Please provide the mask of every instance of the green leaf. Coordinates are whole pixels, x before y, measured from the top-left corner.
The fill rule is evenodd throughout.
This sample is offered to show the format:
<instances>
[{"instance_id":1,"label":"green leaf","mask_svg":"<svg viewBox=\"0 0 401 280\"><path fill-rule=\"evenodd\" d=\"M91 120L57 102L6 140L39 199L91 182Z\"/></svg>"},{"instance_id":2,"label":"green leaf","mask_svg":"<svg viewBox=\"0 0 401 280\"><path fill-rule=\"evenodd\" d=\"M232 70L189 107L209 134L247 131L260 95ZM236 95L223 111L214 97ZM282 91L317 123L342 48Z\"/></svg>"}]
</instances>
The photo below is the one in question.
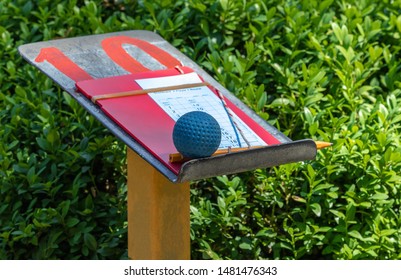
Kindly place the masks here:
<instances>
[{"instance_id":1,"label":"green leaf","mask_svg":"<svg viewBox=\"0 0 401 280\"><path fill-rule=\"evenodd\" d=\"M353 58L354 60L355 55L353 49L351 48L345 49L344 47L340 46L337 45L336 47L341 53L347 61L349 65L350 63L351 65Z\"/></svg>"},{"instance_id":2,"label":"green leaf","mask_svg":"<svg viewBox=\"0 0 401 280\"><path fill-rule=\"evenodd\" d=\"M383 229L385 230L381 230L380 233L381 236L388 236L392 235L398 231L394 229Z\"/></svg>"},{"instance_id":3,"label":"green leaf","mask_svg":"<svg viewBox=\"0 0 401 280\"><path fill-rule=\"evenodd\" d=\"M296 106L295 105L290 99L286 98L278 98L274 100L270 103L270 106L275 107L283 107L288 105L292 106Z\"/></svg>"},{"instance_id":4,"label":"green leaf","mask_svg":"<svg viewBox=\"0 0 401 280\"><path fill-rule=\"evenodd\" d=\"M54 129L53 129L49 131L46 137L47 142L48 142L51 146L56 147L60 144L60 137L58 131Z\"/></svg>"},{"instance_id":5,"label":"green leaf","mask_svg":"<svg viewBox=\"0 0 401 280\"><path fill-rule=\"evenodd\" d=\"M311 125L314 123L314 118L310 110L308 110L310 109L306 107L305 106L304 111L305 118L308 124ZM309 165L308 166L309 168Z\"/></svg>"},{"instance_id":6,"label":"green leaf","mask_svg":"<svg viewBox=\"0 0 401 280\"><path fill-rule=\"evenodd\" d=\"M97 248L97 242L95 238L92 234L88 233L85 233L84 236L84 244L90 249L88 250L95 251Z\"/></svg>"},{"instance_id":7,"label":"green leaf","mask_svg":"<svg viewBox=\"0 0 401 280\"><path fill-rule=\"evenodd\" d=\"M332 210L328 210L336 216L340 218L345 219L345 215L341 212L340 211L331 209Z\"/></svg>"},{"instance_id":8,"label":"green leaf","mask_svg":"<svg viewBox=\"0 0 401 280\"><path fill-rule=\"evenodd\" d=\"M325 1L321 1L319 5L319 11L322 12L332 5L332 2L333 4L334 0L323 0Z\"/></svg>"},{"instance_id":9,"label":"green leaf","mask_svg":"<svg viewBox=\"0 0 401 280\"><path fill-rule=\"evenodd\" d=\"M316 203L311 204L310 206L312 210L315 214L318 217L322 216L321 215L322 210L320 204Z\"/></svg>"},{"instance_id":10,"label":"green leaf","mask_svg":"<svg viewBox=\"0 0 401 280\"><path fill-rule=\"evenodd\" d=\"M378 193L374 194L372 197L371 195L371 199L376 200L384 200L388 199L389 196L387 194L383 193Z\"/></svg>"},{"instance_id":11,"label":"green leaf","mask_svg":"<svg viewBox=\"0 0 401 280\"><path fill-rule=\"evenodd\" d=\"M71 228L72 227L73 227L78 224L80 220L76 218L68 218L66 222L66 226Z\"/></svg>"},{"instance_id":12,"label":"green leaf","mask_svg":"<svg viewBox=\"0 0 401 280\"><path fill-rule=\"evenodd\" d=\"M30 185L34 184L36 180L36 179L38 176L36 174L35 166L32 166L28 171L27 175L27 179Z\"/></svg>"},{"instance_id":13,"label":"green leaf","mask_svg":"<svg viewBox=\"0 0 401 280\"><path fill-rule=\"evenodd\" d=\"M222 197L218 197L217 200L219 209L223 212L221 213L225 212L226 208L226 204L224 199Z\"/></svg>"},{"instance_id":14,"label":"green leaf","mask_svg":"<svg viewBox=\"0 0 401 280\"><path fill-rule=\"evenodd\" d=\"M257 107L258 111L261 111L264 107L265 106L267 101L267 97L266 93L263 93L258 101L258 103Z\"/></svg>"},{"instance_id":15,"label":"green leaf","mask_svg":"<svg viewBox=\"0 0 401 280\"><path fill-rule=\"evenodd\" d=\"M399 33L400 32L401 34L401 15L399 16L398 16L396 20L396 25Z\"/></svg>"},{"instance_id":16,"label":"green leaf","mask_svg":"<svg viewBox=\"0 0 401 280\"><path fill-rule=\"evenodd\" d=\"M326 72L322 70L318 72L317 73L317 74L309 80L309 84L314 84L318 83L325 77L326 73Z\"/></svg>"},{"instance_id":17,"label":"green leaf","mask_svg":"<svg viewBox=\"0 0 401 280\"><path fill-rule=\"evenodd\" d=\"M267 237L272 238L278 235L277 234L277 233L270 229L262 229L264 230L260 230L256 235L258 237Z\"/></svg>"},{"instance_id":18,"label":"green leaf","mask_svg":"<svg viewBox=\"0 0 401 280\"><path fill-rule=\"evenodd\" d=\"M91 210L95 207L94 206L92 195L88 194L85 199L85 209Z\"/></svg>"},{"instance_id":19,"label":"green leaf","mask_svg":"<svg viewBox=\"0 0 401 280\"><path fill-rule=\"evenodd\" d=\"M297 196L294 195L290 197L292 198L292 199L297 202L306 203L306 200L304 198Z\"/></svg>"},{"instance_id":20,"label":"green leaf","mask_svg":"<svg viewBox=\"0 0 401 280\"><path fill-rule=\"evenodd\" d=\"M348 234L349 235L352 237L357 238L359 240L363 241L364 239L360 233L361 232L359 232L355 230L351 231L349 231Z\"/></svg>"},{"instance_id":21,"label":"green leaf","mask_svg":"<svg viewBox=\"0 0 401 280\"><path fill-rule=\"evenodd\" d=\"M43 228L49 228L51 225L49 223L41 222L36 219L33 219L33 223L35 226L35 227L40 229Z\"/></svg>"},{"instance_id":22,"label":"green leaf","mask_svg":"<svg viewBox=\"0 0 401 280\"><path fill-rule=\"evenodd\" d=\"M71 201L70 200L66 200L64 201L60 204L61 210L61 215L64 219L65 218L69 210L71 203Z\"/></svg>"},{"instance_id":23,"label":"green leaf","mask_svg":"<svg viewBox=\"0 0 401 280\"><path fill-rule=\"evenodd\" d=\"M242 243L238 246L242 249L247 250L252 250L252 248L250 244L245 242Z\"/></svg>"},{"instance_id":24,"label":"green leaf","mask_svg":"<svg viewBox=\"0 0 401 280\"><path fill-rule=\"evenodd\" d=\"M37 142L40 148L46 151L46 150L50 150L50 146L47 140L43 138L39 137L37 139L36 137L36 142Z\"/></svg>"},{"instance_id":25,"label":"green leaf","mask_svg":"<svg viewBox=\"0 0 401 280\"><path fill-rule=\"evenodd\" d=\"M314 105L318 102L323 98L323 95L320 93L316 93L316 94L306 97L304 101L305 102L305 106L310 106Z\"/></svg>"},{"instance_id":26,"label":"green leaf","mask_svg":"<svg viewBox=\"0 0 401 280\"><path fill-rule=\"evenodd\" d=\"M336 22L334 22L330 25L332 25L332 29L335 35L335 36L342 46L343 42L343 39L342 32L339 26Z\"/></svg>"}]
</instances>

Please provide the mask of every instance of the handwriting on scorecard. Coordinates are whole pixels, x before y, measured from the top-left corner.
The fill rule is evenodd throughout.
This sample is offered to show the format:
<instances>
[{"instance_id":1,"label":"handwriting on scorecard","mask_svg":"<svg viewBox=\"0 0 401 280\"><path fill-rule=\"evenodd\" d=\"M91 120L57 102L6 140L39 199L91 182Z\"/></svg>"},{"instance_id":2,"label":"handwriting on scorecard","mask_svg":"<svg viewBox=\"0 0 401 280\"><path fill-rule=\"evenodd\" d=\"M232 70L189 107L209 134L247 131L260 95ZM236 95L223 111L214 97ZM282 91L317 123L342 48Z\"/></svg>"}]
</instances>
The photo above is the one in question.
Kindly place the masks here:
<instances>
[{"instance_id":1,"label":"handwriting on scorecard","mask_svg":"<svg viewBox=\"0 0 401 280\"><path fill-rule=\"evenodd\" d=\"M184 114L195 110L205 112L211 115L217 120L220 125L222 133L222 140L219 149L231 147L239 147L236 135L233 127L220 99L206 86L153 93L148 94L170 117L176 121ZM156 78L138 79L135 81L144 89L148 89L152 88L197 83L203 82L196 73L190 73L177 76L172 76ZM267 144L237 116L233 112L233 118L241 130L251 146L264 146ZM240 136L241 146L246 146L246 142Z\"/></svg>"}]
</instances>

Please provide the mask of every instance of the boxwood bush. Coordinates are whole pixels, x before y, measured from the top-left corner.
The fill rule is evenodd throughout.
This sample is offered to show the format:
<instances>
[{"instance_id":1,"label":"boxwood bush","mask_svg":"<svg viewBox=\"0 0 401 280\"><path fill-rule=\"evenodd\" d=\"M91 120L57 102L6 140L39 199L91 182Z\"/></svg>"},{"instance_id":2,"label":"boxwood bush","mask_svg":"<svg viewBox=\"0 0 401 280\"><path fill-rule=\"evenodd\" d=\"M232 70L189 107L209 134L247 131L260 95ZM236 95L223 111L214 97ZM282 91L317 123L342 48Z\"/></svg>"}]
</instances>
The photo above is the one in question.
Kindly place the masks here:
<instances>
[{"instance_id":1,"label":"boxwood bush","mask_svg":"<svg viewBox=\"0 0 401 280\"><path fill-rule=\"evenodd\" d=\"M393 0L265 0L137 0L72 1L62 0L2 0L0 7L0 259L127 259L126 189L125 147L71 98L41 73L22 60L16 50L19 45L31 42L126 30L141 29L155 31L200 65L263 118L294 140L308 138L333 142L333 147L319 151L316 160L191 182L191 241L192 259L401 259L400 173L401 165L400 131L401 91L400 64L401 2Z\"/></svg>"}]
</instances>

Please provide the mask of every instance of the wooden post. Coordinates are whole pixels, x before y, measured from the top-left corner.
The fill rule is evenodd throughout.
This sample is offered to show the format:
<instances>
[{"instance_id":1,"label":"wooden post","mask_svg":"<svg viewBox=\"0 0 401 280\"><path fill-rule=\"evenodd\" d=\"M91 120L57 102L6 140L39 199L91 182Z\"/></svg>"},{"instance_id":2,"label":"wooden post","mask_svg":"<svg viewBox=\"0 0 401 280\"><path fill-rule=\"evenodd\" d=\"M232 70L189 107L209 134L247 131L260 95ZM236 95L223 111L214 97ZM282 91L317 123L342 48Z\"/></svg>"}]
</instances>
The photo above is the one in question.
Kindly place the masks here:
<instances>
[{"instance_id":1,"label":"wooden post","mask_svg":"<svg viewBox=\"0 0 401 280\"><path fill-rule=\"evenodd\" d=\"M146 260L157 259L162 260L173 259L190 259L190 188L189 183L185 183L175 184L171 182L128 147L127 151L128 195L128 255L130 259Z\"/></svg>"}]
</instances>

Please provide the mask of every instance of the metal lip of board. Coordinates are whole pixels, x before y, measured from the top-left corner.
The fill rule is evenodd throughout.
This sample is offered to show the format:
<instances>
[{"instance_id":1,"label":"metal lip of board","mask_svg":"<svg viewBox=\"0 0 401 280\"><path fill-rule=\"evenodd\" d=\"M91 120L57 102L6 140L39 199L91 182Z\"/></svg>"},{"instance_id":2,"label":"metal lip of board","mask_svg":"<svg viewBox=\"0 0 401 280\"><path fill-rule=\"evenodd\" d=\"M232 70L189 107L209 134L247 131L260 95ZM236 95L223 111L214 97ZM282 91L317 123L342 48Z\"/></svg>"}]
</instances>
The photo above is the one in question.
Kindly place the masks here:
<instances>
[{"instance_id":1,"label":"metal lip of board","mask_svg":"<svg viewBox=\"0 0 401 280\"><path fill-rule=\"evenodd\" d=\"M210 177L277 165L296 161L313 159L316 155L316 146L311 140L299 141L293 141L269 124L226 89L222 86L194 62L158 35L150 31L135 30L60 39L42 42L32 43L20 46L18 50L24 59L44 73L70 95L119 139L160 172L172 182L179 182L195 180ZM219 90L224 96L242 110L283 144L265 147L256 154L254 151L247 151L203 159L191 160L183 165L178 175L171 171L146 149L111 119L96 105L76 90L75 85L77 81L88 79L96 79L142 72L146 70L159 70L177 66L172 64L180 64L190 67L200 75L208 83ZM61 57L69 63L60 64ZM68 67L75 67L75 71L69 70Z\"/></svg>"},{"instance_id":2,"label":"metal lip of board","mask_svg":"<svg viewBox=\"0 0 401 280\"><path fill-rule=\"evenodd\" d=\"M266 168L276 166L283 164L307 160L313 160L317 153L316 145L314 141L309 139L305 139L266 147L225 154L203 159L192 160L185 163L182 167L180 174L178 175L177 182L184 182L190 180L194 180L218 176L223 174L227 175L262 168Z\"/></svg>"}]
</instances>

